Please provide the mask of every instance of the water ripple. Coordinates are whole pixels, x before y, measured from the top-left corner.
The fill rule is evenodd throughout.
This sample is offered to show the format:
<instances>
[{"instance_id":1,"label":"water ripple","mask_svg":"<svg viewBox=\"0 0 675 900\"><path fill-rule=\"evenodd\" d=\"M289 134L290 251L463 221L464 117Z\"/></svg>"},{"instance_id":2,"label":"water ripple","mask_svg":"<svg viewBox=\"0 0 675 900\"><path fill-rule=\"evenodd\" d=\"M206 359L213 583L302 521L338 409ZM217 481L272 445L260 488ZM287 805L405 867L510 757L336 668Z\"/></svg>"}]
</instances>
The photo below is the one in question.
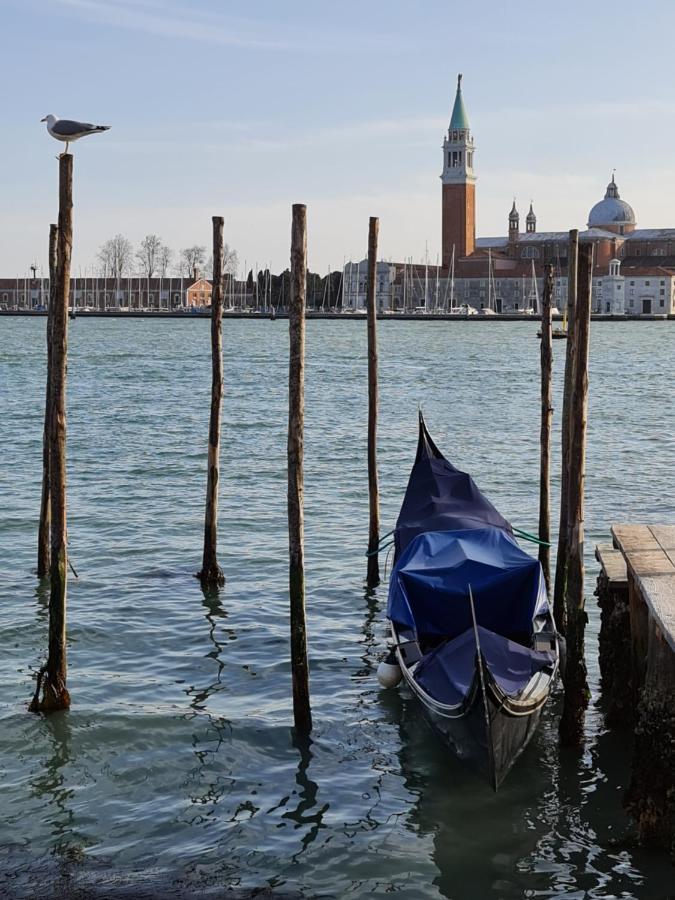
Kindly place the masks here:
<instances>
[{"instance_id":1,"label":"water ripple","mask_svg":"<svg viewBox=\"0 0 675 900\"><path fill-rule=\"evenodd\" d=\"M44 320L0 319L0 406L3 464L0 474L0 626L2 633L0 892L15 897L128 896L248 896L264 889L276 897L360 897L396 893L403 898L664 897L672 880L669 865L630 846L620 799L629 773L629 748L623 738L605 730L597 707L588 710L586 746L581 756L559 752L556 739L558 697L546 714L539 733L497 797L471 776L431 738L410 695L378 690L373 673L387 634L383 613L387 589L364 590L367 526L365 322L307 323L306 543L308 624L315 728L311 743L297 744L291 726L285 499L287 331L283 323L227 321L224 327L225 384L219 537L226 589L205 595L193 575L200 565L210 381L208 322L76 320L70 334L68 464L70 553L80 576L69 585L69 652L72 711L43 719L26 714L33 673L45 657L47 592L33 577L40 488L44 371ZM417 403L422 403L433 434L455 463L470 470L498 507L516 524L533 531L537 519L538 435L538 346L535 323L482 327L465 323L384 323L379 330L381 370L380 467L383 531L393 526L414 453ZM589 596L595 571L592 549L614 520L675 521L673 469L675 394L658 388L672 351L673 323L634 323L627 327L599 324L593 328L587 490ZM588 667L597 698L597 610L589 603ZM554 428L559 429L562 355L556 347Z\"/></svg>"}]
</instances>

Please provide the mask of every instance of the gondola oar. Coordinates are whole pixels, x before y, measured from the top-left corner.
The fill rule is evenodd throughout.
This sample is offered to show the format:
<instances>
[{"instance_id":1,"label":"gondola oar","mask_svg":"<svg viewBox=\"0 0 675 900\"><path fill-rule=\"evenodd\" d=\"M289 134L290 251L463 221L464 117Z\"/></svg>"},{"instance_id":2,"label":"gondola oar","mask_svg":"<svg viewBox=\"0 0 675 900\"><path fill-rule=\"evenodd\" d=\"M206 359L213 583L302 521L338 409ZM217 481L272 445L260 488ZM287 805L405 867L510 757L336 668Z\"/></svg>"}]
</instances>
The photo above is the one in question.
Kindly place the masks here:
<instances>
[{"instance_id":1,"label":"gondola oar","mask_svg":"<svg viewBox=\"0 0 675 900\"><path fill-rule=\"evenodd\" d=\"M477 655L477 663L483 703L486 727L486 734L490 772L490 778L492 786L496 793L497 789L496 770L494 760L491 725L486 688L482 652L481 650L473 595L470 583L468 586L473 626Z\"/></svg>"}]
</instances>

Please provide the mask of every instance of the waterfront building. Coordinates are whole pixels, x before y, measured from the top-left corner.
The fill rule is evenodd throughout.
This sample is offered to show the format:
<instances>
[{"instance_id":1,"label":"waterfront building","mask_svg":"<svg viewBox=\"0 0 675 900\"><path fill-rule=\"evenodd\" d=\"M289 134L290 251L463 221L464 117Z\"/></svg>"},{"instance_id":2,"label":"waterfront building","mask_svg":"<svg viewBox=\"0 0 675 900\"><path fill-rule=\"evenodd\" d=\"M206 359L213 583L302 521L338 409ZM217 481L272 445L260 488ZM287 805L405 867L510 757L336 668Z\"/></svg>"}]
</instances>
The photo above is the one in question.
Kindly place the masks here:
<instances>
[{"instance_id":1,"label":"waterfront building","mask_svg":"<svg viewBox=\"0 0 675 900\"><path fill-rule=\"evenodd\" d=\"M108 278L92 277L71 277L70 305L74 310L105 311L174 311L183 308L210 306L212 286L210 281L202 278L164 277L134 277ZM0 280L0 310L39 310L48 308L49 278L5 278ZM233 305L247 296L246 282L235 282L231 275L225 274L224 279L225 300Z\"/></svg>"},{"instance_id":2,"label":"waterfront building","mask_svg":"<svg viewBox=\"0 0 675 900\"><path fill-rule=\"evenodd\" d=\"M205 307L211 305L212 291L212 283L205 278L200 277L196 274L196 279L186 290L186 305L191 308L198 307Z\"/></svg>"},{"instance_id":3,"label":"waterfront building","mask_svg":"<svg viewBox=\"0 0 675 900\"><path fill-rule=\"evenodd\" d=\"M543 232L537 230L537 220L532 201L525 222L525 232L520 229L520 218L515 198L508 215L506 236L475 238L477 176L474 165L475 147L459 77L450 123L443 145L441 224L442 254L444 270L454 261L454 284L458 296L478 309L491 302L491 287L494 294L494 309L503 312L522 312L524 303L535 302L543 287L544 267L548 262L554 267L555 303L561 308L566 296L568 232ZM672 279L675 272L675 229L638 229L633 207L621 196L613 173L603 198L593 205L587 217L587 229L580 231L579 241L592 243L594 253L593 312L615 315L630 314L675 314ZM466 190L449 195L449 185L462 184ZM537 286L529 292L525 287L529 277ZM465 223L471 223L473 236L469 235Z\"/></svg>"},{"instance_id":4,"label":"waterfront building","mask_svg":"<svg viewBox=\"0 0 675 900\"><path fill-rule=\"evenodd\" d=\"M460 74L448 129L442 145L441 198L441 265L402 263L378 264L378 308L383 309L449 312L465 307L501 313L538 312L546 264L552 264L554 273L554 305L562 310L567 292L568 231L539 231L534 205L530 200L524 231L515 197L505 218L506 234L494 237L476 237L477 174L475 164L476 145L470 126ZM580 231L579 241L593 244L593 312L611 315L674 315L673 278L675 274L675 229L638 229L634 209L621 195L613 173L602 198L589 210L586 229ZM344 307L364 309L367 260L347 264L343 273L346 290Z\"/></svg>"}]
</instances>

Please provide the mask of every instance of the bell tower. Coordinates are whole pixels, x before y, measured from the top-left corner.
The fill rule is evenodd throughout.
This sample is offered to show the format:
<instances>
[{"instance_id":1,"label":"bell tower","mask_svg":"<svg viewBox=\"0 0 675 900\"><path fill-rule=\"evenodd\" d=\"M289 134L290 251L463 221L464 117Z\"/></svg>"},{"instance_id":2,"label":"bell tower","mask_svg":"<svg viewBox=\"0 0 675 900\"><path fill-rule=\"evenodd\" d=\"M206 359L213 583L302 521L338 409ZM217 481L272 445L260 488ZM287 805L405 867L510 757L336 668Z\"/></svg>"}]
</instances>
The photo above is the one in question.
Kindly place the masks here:
<instances>
[{"instance_id":1,"label":"bell tower","mask_svg":"<svg viewBox=\"0 0 675 900\"><path fill-rule=\"evenodd\" d=\"M462 95L461 85L462 75L458 74L457 89L449 127L443 146L442 197L442 265L447 268L450 264L454 249L455 257L463 257L473 254L475 247L475 186L476 178L473 167L474 144Z\"/></svg>"}]
</instances>

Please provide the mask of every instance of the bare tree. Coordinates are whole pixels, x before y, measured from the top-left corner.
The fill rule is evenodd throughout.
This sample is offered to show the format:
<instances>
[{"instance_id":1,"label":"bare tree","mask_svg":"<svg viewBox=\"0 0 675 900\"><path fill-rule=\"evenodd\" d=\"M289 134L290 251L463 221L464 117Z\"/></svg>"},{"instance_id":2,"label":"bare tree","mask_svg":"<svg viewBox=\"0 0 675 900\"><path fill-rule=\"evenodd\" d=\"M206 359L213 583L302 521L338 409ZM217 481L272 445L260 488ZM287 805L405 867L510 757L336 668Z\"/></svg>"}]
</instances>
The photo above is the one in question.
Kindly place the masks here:
<instances>
[{"instance_id":1,"label":"bare tree","mask_svg":"<svg viewBox=\"0 0 675 900\"><path fill-rule=\"evenodd\" d=\"M180 260L179 265L181 272L188 277L192 277L194 269L203 270L205 265L206 255L206 246L195 245L191 247L180 250Z\"/></svg>"},{"instance_id":2,"label":"bare tree","mask_svg":"<svg viewBox=\"0 0 675 900\"><path fill-rule=\"evenodd\" d=\"M150 234L143 239L136 253L136 258L139 266L139 270L142 275L152 279L160 265L160 258L163 247L161 239L156 234Z\"/></svg>"},{"instance_id":3,"label":"bare tree","mask_svg":"<svg viewBox=\"0 0 675 900\"><path fill-rule=\"evenodd\" d=\"M223 273L226 274L236 275L238 267L238 252L226 243L224 245L224 258ZM213 258L210 256L205 268L207 272L212 271L213 263Z\"/></svg>"},{"instance_id":4,"label":"bare tree","mask_svg":"<svg viewBox=\"0 0 675 900\"><path fill-rule=\"evenodd\" d=\"M172 258L173 257L173 253L172 249L165 245L162 245L157 258L157 264L159 275L164 278L168 276Z\"/></svg>"},{"instance_id":5,"label":"bare tree","mask_svg":"<svg viewBox=\"0 0 675 900\"><path fill-rule=\"evenodd\" d=\"M130 271L133 254L133 246L130 241L121 234L116 235L102 244L97 254L101 276L108 277L121 278Z\"/></svg>"}]
</instances>

